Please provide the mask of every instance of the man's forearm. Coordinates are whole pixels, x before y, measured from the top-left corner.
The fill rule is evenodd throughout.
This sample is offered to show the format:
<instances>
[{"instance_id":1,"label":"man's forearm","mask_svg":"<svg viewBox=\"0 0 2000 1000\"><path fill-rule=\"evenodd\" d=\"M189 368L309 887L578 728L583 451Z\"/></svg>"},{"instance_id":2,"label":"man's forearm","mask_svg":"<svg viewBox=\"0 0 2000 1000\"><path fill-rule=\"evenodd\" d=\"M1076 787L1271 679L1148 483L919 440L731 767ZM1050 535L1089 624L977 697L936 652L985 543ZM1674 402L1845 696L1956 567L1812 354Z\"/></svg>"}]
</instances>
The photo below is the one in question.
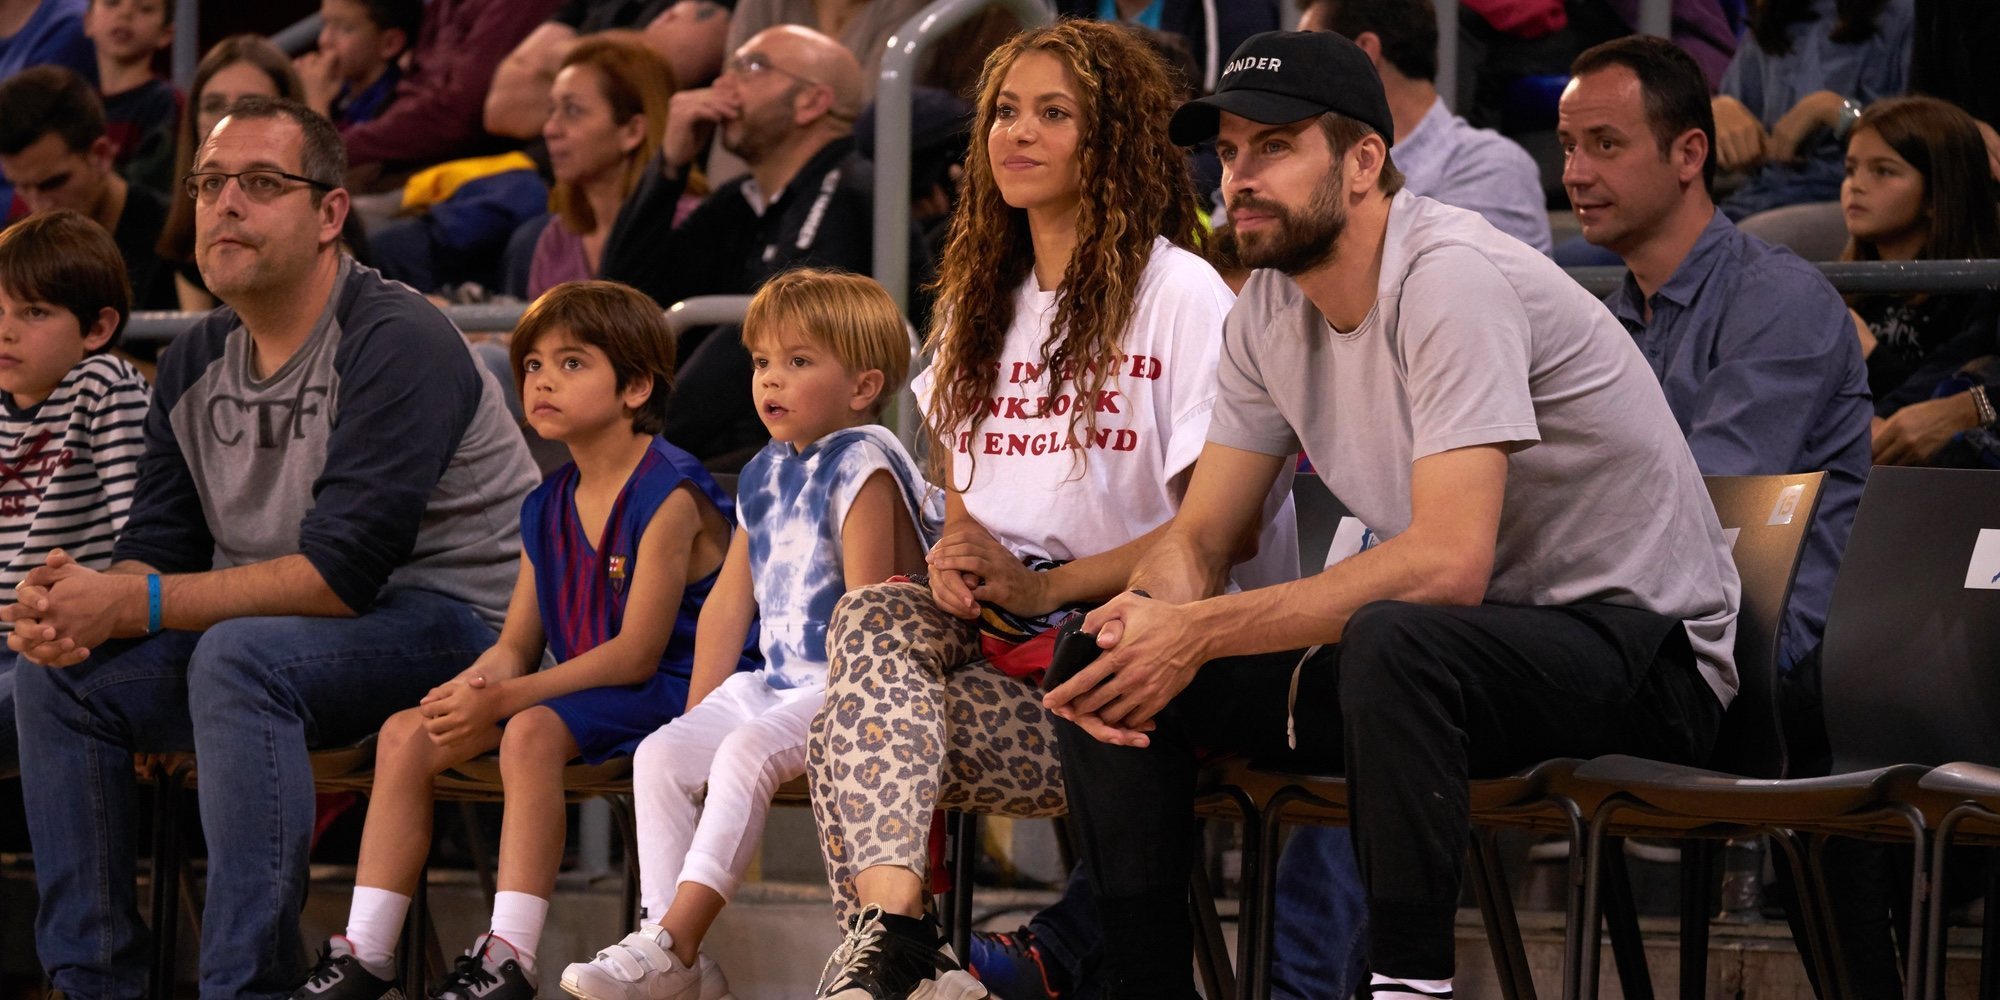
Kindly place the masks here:
<instances>
[{"instance_id":1,"label":"man's forearm","mask_svg":"<svg viewBox=\"0 0 2000 1000\"><path fill-rule=\"evenodd\" d=\"M204 630L220 622L237 618L270 616L353 617L356 612L337 597L316 568L304 555L291 555L264 562L200 573L163 577L162 627L187 630ZM147 609L143 589L138 604L142 617Z\"/></svg>"},{"instance_id":2,"label":"man's forearm","mask_svg":"<svg viewBox=\"0 0 2000 1000\"><path fill-rule=\"evenodd\" d=\"M1382 599L1434 605L1466 605L1478 603L1483 596L1484 580L1473 583L1449 552L1404 535L1342 561L1338 565L1293 582L1201 600L1185 608L1203 639L1207 658L1275 652L1340 641L1351 615L1365 605Z\"/></svg>"},{"instance_id":3,"label":"man's forearm","mask_svg":"<svg viewBox=\"0 0 2000 1000\"><path fill-rule=\"evenodd\" d=\"M1227 552L1202 547L1191 531L1177 530L1170 526L1156 544L1148 546L1131 573L1130 589L1142 590L1155 599L1175 604L1186 604L1219 594L1226 588L1230 563Z\"/></svg>"}]
</instances>

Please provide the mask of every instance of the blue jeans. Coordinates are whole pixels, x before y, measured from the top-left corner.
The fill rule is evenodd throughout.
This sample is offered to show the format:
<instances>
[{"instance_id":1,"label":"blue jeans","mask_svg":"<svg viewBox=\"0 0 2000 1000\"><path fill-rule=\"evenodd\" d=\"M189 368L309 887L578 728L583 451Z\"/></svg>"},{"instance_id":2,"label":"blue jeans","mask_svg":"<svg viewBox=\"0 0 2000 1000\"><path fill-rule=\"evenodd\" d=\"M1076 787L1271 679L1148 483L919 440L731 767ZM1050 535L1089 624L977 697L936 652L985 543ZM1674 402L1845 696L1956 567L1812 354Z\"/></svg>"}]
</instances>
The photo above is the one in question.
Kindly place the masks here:
<instances>
[{"instance_id":1,"label":"blue jeans","mask_svg":"<svg viewBox=\"0 0 2000 1000\"><path fill-rule=\"evenodd\" d=\"M13 658L9 657L0 661L0 779L10 778L19 772L19 758L14 706L14 691Z\"/></svg>"},{"instance_id":2,"label":"blue jeans","mask_svg":"<svg viewBox=\"0 0 2000 1000\"><path fill-rule=\"evenodd\" d=\"M1307 826L1296 831L1282 853L1278 875L1273 952L1273 995L1281 1000L1343 1000L1356 994L1367 973L1368 927L1366 901L1348 829ZM1102 943L1085 864L1075 865L1061 899L1036 914L1028 925L1043 953L1068 972L1076 1000L1092 1000L1100 992L1093 973Z\"/></svg>"},{"instance_id":3,"label":"blue jeans","mask_svg":"<svg viewBox=\"0 0 2000 1000\"><path fill-rule=\"evenodd\" d=\"M1272 973L1273 996L1285 1000L1342 1000L1354 996L1367 974L1368 918L1366 899L1349 830L1344 827L1306 827L1295 830L1280 856L1275 904Z\"/></svg>"},{"instance_id":4,"label":"blue jeans","mask_svg":"<svg viewBox=\"0 0 2000 1000\"><path fill-rule=\"evenodd\" d=\"M135 752L196 751L200 812L209 852L208 892L200 942L202 998L284 997L303 980L298 918L305 888L315 802L308 747L352 744L469 664L496 639L493 631L467 605L431 592L396 589L359 618L264 617L232 620L201 633L170 631L144 639L107 643L86 663L58 671L21 661L15 671L26 806L41 902L36 924L37 953L56 987L75 1000L138 998L144 993L148 954L134 889Z\"/></svg>"}]
</instances>

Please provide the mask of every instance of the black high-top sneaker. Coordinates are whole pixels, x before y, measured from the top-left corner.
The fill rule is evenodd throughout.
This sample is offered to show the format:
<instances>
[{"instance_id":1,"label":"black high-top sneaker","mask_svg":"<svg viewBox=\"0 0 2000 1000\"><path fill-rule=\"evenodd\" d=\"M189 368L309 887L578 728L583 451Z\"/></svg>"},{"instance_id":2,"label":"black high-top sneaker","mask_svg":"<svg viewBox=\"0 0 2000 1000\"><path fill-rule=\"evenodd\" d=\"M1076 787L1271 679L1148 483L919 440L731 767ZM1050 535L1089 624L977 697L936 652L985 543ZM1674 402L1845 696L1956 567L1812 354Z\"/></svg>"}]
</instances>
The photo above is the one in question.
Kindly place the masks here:
<instances>
[{"instance_id":1,"label":"black high-top sneaker","mask_svg":"<svg viewBox=\"0 0 2000 1000\"><path fill-rule=\"evenodd\" d=\"M879 906L871 906L851 918L847 935L828 961L815 996L824 1000L979 1000L990 996L986 988L961 967L933 917L914 918L885 913Z\"/></svg>"}]
</instances>

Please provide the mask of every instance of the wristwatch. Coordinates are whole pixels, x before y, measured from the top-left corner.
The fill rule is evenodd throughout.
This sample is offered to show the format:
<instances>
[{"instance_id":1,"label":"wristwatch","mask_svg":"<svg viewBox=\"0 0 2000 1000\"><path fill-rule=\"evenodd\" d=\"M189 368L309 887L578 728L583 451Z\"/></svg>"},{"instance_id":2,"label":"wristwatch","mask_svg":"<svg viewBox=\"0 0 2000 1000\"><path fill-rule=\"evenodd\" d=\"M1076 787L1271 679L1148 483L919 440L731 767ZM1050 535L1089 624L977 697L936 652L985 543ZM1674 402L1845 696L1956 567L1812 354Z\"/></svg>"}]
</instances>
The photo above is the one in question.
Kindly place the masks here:
<instances>
[{"instance_id":1,"label":"wristwatch","mask_svg":"<svg viewBox=\"0 0 2000 1000\"><path fill-rule=\"evenodd\" d=\"M1863 113L1863 105L1851 98L1843 98L1839 113L1832 129L1835 138L1844 142Z\"/></svg>"},{"instance_id":2,"label":"wristwatch","mask_svg":"<svg viewBox=\"0 0 2000 1000\"><path fill-rule=\"evenodd\" d=\"M1977 422L1979 427L1993 428L2000 424L2000 414L1996 414L1996 409L1991 397L1991 387L1980 385L1968 390L1975 408Z\"/></svg>"}]
</instances>

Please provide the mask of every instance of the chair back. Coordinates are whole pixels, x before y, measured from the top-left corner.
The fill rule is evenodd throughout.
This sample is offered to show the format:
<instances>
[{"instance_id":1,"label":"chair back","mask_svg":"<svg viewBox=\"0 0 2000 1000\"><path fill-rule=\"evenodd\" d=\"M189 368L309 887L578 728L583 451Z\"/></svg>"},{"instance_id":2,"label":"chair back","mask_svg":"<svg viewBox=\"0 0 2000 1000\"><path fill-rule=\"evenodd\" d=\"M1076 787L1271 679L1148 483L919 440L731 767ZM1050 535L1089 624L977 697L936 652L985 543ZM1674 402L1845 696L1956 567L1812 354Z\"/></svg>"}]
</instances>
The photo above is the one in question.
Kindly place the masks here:
<instances>
[{"instance_id":1,"label":"chair back","mask_svg":"<svg viewBox=\"0 0 2000 1000\"><path fill-rule=\"evenodd\" d=\"M1867 482L1835 584L1822 651L1823 700L1836 773L1906 763L1934 765L1955 761L2000 765L2000 471L1875 467Z\"/></svg>"},{"instance_id":2,"label":"chair back","mask_svg":"<svg viewBox=\"0 0 2000 1000\"><path fill-rule=\"evenodd\" d=\"M1776 695L1779 636L1795 577L1816 511L1825 474L1818 472L1788 475L1703 477L1729 546L1741 583L1733 656L1740 688L1723 718L1709 768L1746 777L1777 778L1785 775L1786 759Z\"/></svg>"}]
</instances>

